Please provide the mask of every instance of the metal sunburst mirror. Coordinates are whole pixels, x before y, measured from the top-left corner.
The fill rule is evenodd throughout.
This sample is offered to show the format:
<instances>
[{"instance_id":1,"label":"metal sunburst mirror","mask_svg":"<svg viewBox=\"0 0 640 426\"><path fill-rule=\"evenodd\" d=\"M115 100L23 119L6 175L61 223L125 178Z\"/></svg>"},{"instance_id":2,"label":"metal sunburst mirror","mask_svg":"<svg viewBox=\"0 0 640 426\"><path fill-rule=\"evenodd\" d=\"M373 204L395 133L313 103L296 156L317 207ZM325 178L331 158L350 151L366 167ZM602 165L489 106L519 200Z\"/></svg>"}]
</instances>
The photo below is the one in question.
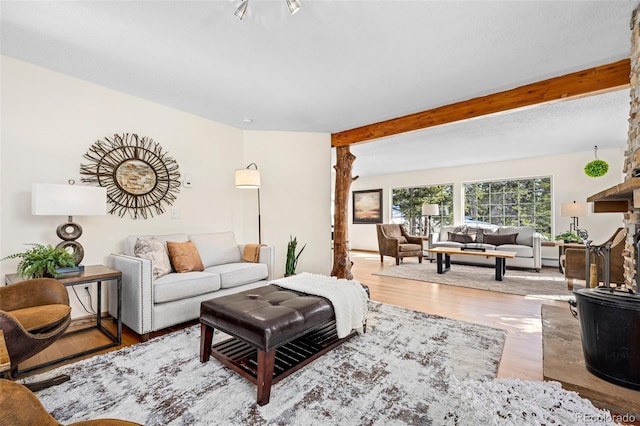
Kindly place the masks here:
<instances>
[{"instance_id":1,"label":"metal sunburst mirror","mask_svg":"<svg viewBox=\"0 0 640 426\"><path fill-rule=\"evenodd\" d=\"M116 134L111 138L106 137L94 143L83 157L92 163L80 165L80 174L88 176L81 179L84 183L97 184L107 189L107 200L113 205L108 212L122 217L128 212L133 219L153 217L155 212L158 216L166 211L163 204L172 205L180 188L180 175L177 162L163 151L162 147L151 138L134 134Z\"/></svg>"}]
</instances>

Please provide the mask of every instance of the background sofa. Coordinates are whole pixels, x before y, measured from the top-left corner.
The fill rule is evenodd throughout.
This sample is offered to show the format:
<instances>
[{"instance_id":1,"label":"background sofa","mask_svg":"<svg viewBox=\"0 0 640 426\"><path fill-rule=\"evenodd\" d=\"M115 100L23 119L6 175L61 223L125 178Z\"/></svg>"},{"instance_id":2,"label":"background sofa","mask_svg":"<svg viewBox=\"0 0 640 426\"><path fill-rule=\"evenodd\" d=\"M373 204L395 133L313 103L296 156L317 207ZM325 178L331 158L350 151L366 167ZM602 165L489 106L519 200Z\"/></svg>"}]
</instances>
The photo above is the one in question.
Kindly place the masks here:
<instances>
[{"instance_id":1,"label":"background sofa","mask_svg":"<svg viewBox=\"0 0 640 426\"><path fill-rule=\"evenodd\" d=\"M122 254L112 254L109 258L110 266L123 272L122 301L122 322L146 340L149 333L177 324L198 318L202 301L265 285L273 278L275 251L274 247L266 246L260 247L258 263L242 261L244 245L238 245L232 232L221 233L153 235L138 235L130 236L125 240ZM154 261L133 255L138 239L147 240L152 238L166 246L167 241L176 242L192 241L195 245L205 270L179 273L171 272L154 279ZM116 318L117 308L116 286L109 286L109 313Z\"/></svg>"},{"instance_id":2,"label":"background sofa","mask_svg":"<svg viewBox=\"0 0 640 426\"><path fill-rule=\"evenodd\" d=\"M516 258L506 260L507 267L531 268L539 271L542 265L541 248L541 235L532 227L525 226L495 227L463 226L459 227L453 226L444 226L437 232L430 234L430 248L441 247L470 247L483 248L487 250L512 251L516 252ZM495 259L475 256L451 255L451 262L488 265L495 265Z\"/></svg>"}]
</instances>

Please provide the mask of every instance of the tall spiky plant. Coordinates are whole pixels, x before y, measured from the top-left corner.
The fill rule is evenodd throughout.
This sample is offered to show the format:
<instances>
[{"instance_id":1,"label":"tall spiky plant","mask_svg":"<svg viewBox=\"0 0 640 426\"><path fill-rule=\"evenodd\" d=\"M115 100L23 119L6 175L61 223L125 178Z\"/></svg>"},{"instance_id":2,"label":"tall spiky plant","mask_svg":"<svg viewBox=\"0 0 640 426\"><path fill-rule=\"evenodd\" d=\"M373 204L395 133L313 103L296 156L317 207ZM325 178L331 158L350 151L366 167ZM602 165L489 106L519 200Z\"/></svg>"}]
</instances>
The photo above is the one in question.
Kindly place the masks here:
<instances>
[{"instance_id":1,"label":"tall spiky plant","mask_svg":"<svg viewBox=\"0 0 640 426\"><path fill-rule=\"evenodd\" d=\"M285 276L296 275L296 269L299 258L306 246L305 244L296 255L297 237L292 237L290 234L290 240L288 244L285 271Z\"/></svg>"}]
</instances>

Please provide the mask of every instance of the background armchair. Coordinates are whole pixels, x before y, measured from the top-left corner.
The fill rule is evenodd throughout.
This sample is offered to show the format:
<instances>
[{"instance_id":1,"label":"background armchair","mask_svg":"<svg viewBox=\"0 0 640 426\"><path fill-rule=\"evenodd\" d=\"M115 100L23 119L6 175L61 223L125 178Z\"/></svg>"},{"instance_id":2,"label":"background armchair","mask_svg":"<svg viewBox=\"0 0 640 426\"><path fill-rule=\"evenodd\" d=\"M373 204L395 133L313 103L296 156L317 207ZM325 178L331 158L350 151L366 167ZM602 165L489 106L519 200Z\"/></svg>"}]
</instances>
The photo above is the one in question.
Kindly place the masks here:
<instances>
[{"instance_id":1,"label":"background armchair","mask_svg":"<svg viewBox=\"0 0 640 426\"><path fill-rule=\"evenodd\" d=\"M419 263L422 263L423 255L423 238L418 236L412 236L406 233L403 227L398 224L377 224L376 226L381 263L384 255L396 258L396 265L399 265L401 259L405 257L418 257Z\"/></svg>"},{"instance_id":2,"label":"background armchair","mask_svg":"<svg viewBox=\"0 0 640 426\"><path fill-rule=\"evenodd\" d=\"M10 370L3 373L6 378L13 379L17 375L19 364L48 347L64 334L71 321L71 311L67 291L63 284L57 280L49 278L38 278L0 287L0 328L3 332L6 346L10 361ZM41 389L68 380L69 376L60 376L41 382L29 384L29 388L33 390Z\"/></svg>"},{"instance_id":3,"label":"background armchair","mask_svg":"<svg viewBox=\"0 0 640 426\"><path fill-rule=\"evenodd\" d=\"M604 246L611 242L610 253L610 283L625 283L623 263L624 259L622 254L625 247L626 230L623 228L618 228L614 234L606 241L598 246ZM567 248L564 253L564 271L568 289L573 289L574 279L586 280L586 257L585 248ZM603 257L592 254L590 262L595 264L597 268L597 281L603 282L604 261ZM585 287L589 287L589 283L585 283Z\"/></svg>"}]
</instances>

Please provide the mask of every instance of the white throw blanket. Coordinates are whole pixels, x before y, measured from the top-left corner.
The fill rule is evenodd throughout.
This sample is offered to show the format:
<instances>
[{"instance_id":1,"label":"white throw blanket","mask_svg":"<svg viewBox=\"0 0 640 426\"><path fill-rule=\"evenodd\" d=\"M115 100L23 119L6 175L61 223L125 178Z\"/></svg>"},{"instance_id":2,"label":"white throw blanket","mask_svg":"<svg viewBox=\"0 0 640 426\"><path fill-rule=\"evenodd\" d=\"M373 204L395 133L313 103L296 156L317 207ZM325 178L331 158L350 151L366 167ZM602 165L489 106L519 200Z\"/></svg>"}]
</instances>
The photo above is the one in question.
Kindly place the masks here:
<instances>
[{"instance_id":1,"label":"white throw blanket","mask_svg":"<svg viewBox=\"0 0 640 426\"><path fill-rule=\"evenodd\" d=\"M270 283L284 288L309 294L320 296L329 299L333 306L335 314L337 334L339 338L345 338L354 328L361 334L366 320L367 310L367 295L363 287L358 281L307 273L303 273L271 281Z\"/></svg>"}]
</instances>

